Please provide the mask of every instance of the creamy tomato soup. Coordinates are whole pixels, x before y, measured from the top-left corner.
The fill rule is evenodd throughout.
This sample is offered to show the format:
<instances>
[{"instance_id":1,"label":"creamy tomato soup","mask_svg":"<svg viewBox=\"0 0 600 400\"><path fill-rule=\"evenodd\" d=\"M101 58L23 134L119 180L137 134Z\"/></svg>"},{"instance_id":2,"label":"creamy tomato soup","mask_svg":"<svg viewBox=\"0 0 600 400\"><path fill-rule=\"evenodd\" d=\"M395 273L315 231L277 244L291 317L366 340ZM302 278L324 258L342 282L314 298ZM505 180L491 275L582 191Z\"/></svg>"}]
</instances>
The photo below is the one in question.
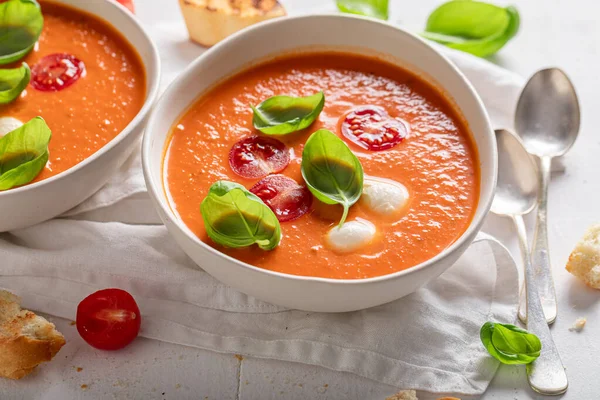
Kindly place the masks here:
<instances>
[{"instance_id":1,"label":"creamy tomato soup","mask_svg":"<svg viewBox=\"0 0 600 400\"><path fill-rule=\"evenodd\" d=\"M183 221L203 242L237 259L265 269L297 275L344 279L375 277L410 268L437 255L460 237L470 224L478 203L479 187L478 156L467 126L450 101L438 90L416 75L379 59L341 53L323 53L294 55L276 59L235 75L203 95L175 124L165 152L165 189L169 194L172 207ZM212 184L220 180L230 180L251 189L260 179L247 179L234 172L229 163L230 150L241 139L262 134L253 128L250 104L255 105L274 95L306 96L322 90L326 98L324 109L314 123L304 130L275 138L288 146L291 162L280 173L304 185L300 167L303 147L309 136L323 127L341 137L362 163L366 179L372 177L400 184L408 200L396 211L384 214L373 211L373 196L388 196L387 192L364 192L360 200L350 208L347 222L358 222L377 233L359 248L349 252L341 252L328 245L327 236L340 220L343 208L339 205L326 205L313 198L306 213L296 219L281 222L282 237L279 246L269 252L254 246L234 250L217 244L207 236L199 206ZM379 109L377 119L390 119L397 129L405 130L406 138L388 148L380 147L375 151L344 136L344 129L360 129L358 116ZM390 204L380 204L384 209Z\"/></svg>"},{"instance_id":2,"label":"creamy tomato soup","mask_svg":"<svg viewBox=\"0 0 600 400\"><path fill-rule=\"evenodd\" d=\"M121 132L142 108L145 99L146 83L145 73L140 57L126 39L105 22L92 15L61 5L50 2L40 1L45 25L34 51L12 66L16 67L25 61L32 69L32 80L18 99L9 104L0 106L0 117L13 117L24 123L37 116L43 117L53 134L49 144L49 160L44 169L37 177L36 181L43 180L71 168L99 150ZM44 73L57 75L61 72L57 64L66 61L71 66L84 66L74 73L66 72L78 78L71 81L64 81L65 87L57 87L56 82L43 86L50 81L44 77Z\"/></svg>"}]
</instances>

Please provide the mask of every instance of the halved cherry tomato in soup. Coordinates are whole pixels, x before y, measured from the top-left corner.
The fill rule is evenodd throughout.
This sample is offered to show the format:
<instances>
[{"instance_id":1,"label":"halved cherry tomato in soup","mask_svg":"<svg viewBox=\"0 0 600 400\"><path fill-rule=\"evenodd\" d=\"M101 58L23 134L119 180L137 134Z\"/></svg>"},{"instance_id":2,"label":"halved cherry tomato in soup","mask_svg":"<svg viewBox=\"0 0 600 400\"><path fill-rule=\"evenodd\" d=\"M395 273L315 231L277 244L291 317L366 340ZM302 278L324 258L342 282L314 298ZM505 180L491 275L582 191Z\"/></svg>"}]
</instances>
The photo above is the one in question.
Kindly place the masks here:
<instances>
[{"instance_id":1,"label":"halved cherry tomato in soup","mask_svg":"<svg viewBox=\"0 0 600 400\"><path fill-rule=\"evenodd\" d=\"M93 347L103 350L115 350L123 348L134 340L138 335L141 324L141 317L139 309L133 297L127 292L120 289L105 289L96 292L85 298L78 306L76 320L77 329L82 338Z\"/></svg>"},{"instance_id":2,"label":"halved cherry tomato in soup","mask_svg":"<svg viewBox=\"0 0 600 400\"><path fill-rule=\"evenodd\" d=\"M408 127L403 121L391 117L383 108L376 106L369 105L356 108L346 115L341 125L342 134L350 141L367 150L376 151L386 150L395 146L403 140L408 135Z\"/></svg>"},{"instance_id":3,"label":"halved cherry tomato in soup","mask_svg":"<svg viewBox=\"0 0 600 400\"><path fill-rule=\"evenodd\" d=\"M85 74L85 66L83 62L71 54L61 53L57 53L48 55L39 60L37 64L33 66L32 71L31 85L36 89L42 91L60 91L75 83L81 76Z\"/></svg>"},{"instance_id":4,"label":"halved cherry tomato in soup","mask_svg":"<svg viewBox=\"0 0 600 400\"><path fill-rule=\"evenodd\" d=\"M251 179L260 178L270 174L280 172L289 164L290 160L289 150L284 143L272 138L261 136L252 136L243 139L235 143L229 153L229 162L232 169L235 173L245 178Z\"/></svg>"},{"instance_id":5,"label":"halved cherry tomato in soup","mask_svg":"<svg viewBox=\"0 0 600 400\"><path fill-rule=\"evenodd\" d=\"M294 180L286 176L277 174L278 175L270 175L266 177L253 186L250 191L256 195L271 208L280 222L290 221L299 218L309 210L312 203L312 195L307 187L299 184Z\"/></svg>"},{"instance_id":6,"label":"halved cherry tomato in soup","mask_svg":"<svg viewBox=\"0 0 600 400\"><path fill-rule=\"evenodd\" d=\"M133 13L135 13L134 5L132 0L117 0L117 1L128 9Z\"/></svg>"}]
</instances>

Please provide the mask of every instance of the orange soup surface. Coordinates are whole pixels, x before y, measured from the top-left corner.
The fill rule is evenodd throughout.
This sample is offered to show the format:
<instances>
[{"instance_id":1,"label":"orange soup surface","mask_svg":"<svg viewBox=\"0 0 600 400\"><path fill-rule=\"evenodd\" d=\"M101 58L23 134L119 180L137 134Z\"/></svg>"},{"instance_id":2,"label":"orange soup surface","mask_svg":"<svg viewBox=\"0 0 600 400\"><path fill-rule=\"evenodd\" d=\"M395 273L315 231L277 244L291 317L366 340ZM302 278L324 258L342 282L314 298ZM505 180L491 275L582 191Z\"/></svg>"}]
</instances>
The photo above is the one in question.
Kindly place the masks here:
<instances>
[{"instance_id":1,"label":"orange soup surface","mask_svg":"<svg viewBox=\"0 0 600 400\"><path fill-rule=\"evenodd\" d=\"M343 279L354 279L381 276L412 267L435 256L457 240L468 227L478 204L479 188L478 158L468 128L450 101L438 90L416 75L379 59L340 53L326 53L293 55L273 60L240 73L220 84L201 97L183 116L173 128L171 139L167 146L164 165L165 185L174 209L186 225L203 241L222 252L242 261L269 270L298 275ZM212 184L219 180L231 180L250 188L259 180L242 178L231 170L228 159L230 149L240 139L261 133L253 128L250 104L257 104L274 95L306 96L324 90L326 98L325 106L317 121L305 130L277 137L290 148L291 162L281 173L304 185L301 170L302 149L309 135L323 127L342 137L340 122L350 110L365 105L382 106L391 117L403 119L410 127L408 136L394 148L378 151L370 151L345 141L361 162L365 175L394 180L409 189L409 203L393 218L375 214L360 201L351 207L347 221L363 218L377 227L376 237L367 246L351 253L338 253L327 246L325 236L339 221L342 211L339 205L325 205L314 198L309 212L295 220L281 223L282 241L273 251L264 251L255 246L239 249L225 248L207 237L199 207Z\"/></svg>"},{"instance_id":2,"label":"orange soup surface","mask_svg":"<svg viewBox=\"0 0 600 400\"><path fill-rule=\"evenodd\" d=\"M123 36L105 22L96 17L56 3L40 1L45 24L40 37L33 51L13 66L17 66L25 62L34 70L37 63L46 56L59 53L70 54L85 63L85 73L71 85L59 91L40 91L33 87L31 82L18 99L7 105L0 106L0 117L15 117L24 123L37 116L43 117L53 134L49 144L49 160L45 168L34 181L45 179L71 168L96 152L109 142L123 130L141 109L145 99L146 81L144 68L138 54Z\"/></svg>"}]
</instances>

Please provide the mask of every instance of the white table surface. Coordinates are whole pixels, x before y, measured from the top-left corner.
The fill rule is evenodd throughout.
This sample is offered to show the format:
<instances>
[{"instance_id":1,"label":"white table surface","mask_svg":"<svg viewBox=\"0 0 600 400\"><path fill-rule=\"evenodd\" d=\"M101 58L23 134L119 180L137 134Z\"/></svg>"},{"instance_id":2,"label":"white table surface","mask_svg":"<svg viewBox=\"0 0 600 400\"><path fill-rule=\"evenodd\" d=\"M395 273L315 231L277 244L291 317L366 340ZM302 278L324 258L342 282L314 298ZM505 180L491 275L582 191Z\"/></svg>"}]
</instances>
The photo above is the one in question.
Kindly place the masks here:
<instances>
[{"instance_id":1,"label":"white table surface","mask_svg":"<svg viewBox=\"0 0 600 400\"><path fill-rule=\"evenodd\" d=\"M553 175L550 193L549 216L549 238L559 306L559 317L552 331L570 379L570 388L562 398L579 400L600 398L600 384L598 368L600 360L600 293L587 288L564 271L564 265L573 246L589 224L600 221L599 201L600 185L597 174L600 169L600 135L594 121L600 109L600 88L598 77L600 61L600 24L597 19L600 4L593 0L518 0L517 4L522 16L522 28L518 37L491 60L526 77L542 67L559 66L569 73L577 88L582 108L583 122L580 138L565 160L566 172ZM67 344L52 363L43 366L27 379L19 381L0 380L0 399L234 399L383 399L399 389L349 374L295 363L239 357L140 338L123 351L109 353L95 350L83 342L69 321L50 317L67 339ZM482 399L539 399L528 387L524 367L503 366ZM176 0L136 0L138 15L148 30L169 29L165 22L182 22ZM429 13L441 0L391 0L392 20L416 30L422 27ZM495 217L490 217L484 229L500 238L518 258L518 249L509 222ZM201 50L176 34L172 39L178 43L176 53L162 54L163 62L192 60ZM283 0L290 13L312 7L316 10L329 9L334 0ZM588 318L588 323L582 333L569 332L569 328L580 315ZM424 393L421 398L436 398Z\"/></svg>"}]
</instances>

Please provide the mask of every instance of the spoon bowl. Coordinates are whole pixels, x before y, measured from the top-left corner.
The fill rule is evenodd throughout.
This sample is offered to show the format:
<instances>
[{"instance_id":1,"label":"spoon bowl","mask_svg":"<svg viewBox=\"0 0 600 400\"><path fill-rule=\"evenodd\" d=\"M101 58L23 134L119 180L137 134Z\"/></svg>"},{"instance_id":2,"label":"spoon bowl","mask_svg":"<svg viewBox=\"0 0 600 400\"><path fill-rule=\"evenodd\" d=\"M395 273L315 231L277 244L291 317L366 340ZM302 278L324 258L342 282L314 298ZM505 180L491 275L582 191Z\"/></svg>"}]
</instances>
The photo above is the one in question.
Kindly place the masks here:
<instances>
[{"instance_id":1,"label":"spoon bowl","mask_svg":"<svg viewBox=\"0 0 600 400\"><path fill-rule=\"evenodd\" d=\"M493 213L501 215L524 215L532 211L536 205L538 197L538 184L536 167L520 139L509 130L499 129L495 131L498 148L499 166L496 192L491 209Z\"/></svg>"},{"instance_id":2,"label":"spoon bowl","mask_svg":"<svg viewBox=\"0 0 600 400\"><path fill-rule=\"evenodd\" d=\"M577 96L573 85L565 73L557 67L538 71L528 82L523 91L518 102L515 118L515 128L521 137L528 152L541 157L555 157L563 155L571 148L577 137L580 125L580 111Z\"/></svg>"},{"instance_id":3,"label":"spoon bowl","mask_svg":"<svg viewBox=\"0 0 600 400\"><path fill-rule=\"evenodd\" d=\"M558 310L551 265L547 229L547 219L548 187L550 182L552 157L563 156L572 146L578 135L580 124L580 108L575 89L566 74L558 68L540 70L531 77L521 94L515 114L515 126L524 143L528 152L539 158L538 168L539 193L536 224L534 232L532 255L532 263L536 270L535 277L539 282L539 290L548 324L556 321ZM520 302L519 317L523 323L527 317L523 301Z\"/></svg>"},{"instance_id":4,"label":"spoon bowl","mask_svg":"<svg viewBox=\"0 0 600 400\"><path fill-rule=\"evenodd\" d=\"M568 386L568 379L557 349L554 343L547 323L545 309L540 297L540 284L535 278L537 272L531 264L530 254L523 215L531 211L537 203L538 191L537 170L533 161L516 134L506 130L495 130L499 155L497 191L491 209L494 213L511 217L515 225L521 251L525 273L525 293L527 317L525 321L528 330L538 336L542 344L540 356L532 363L527 365L528 380L532 389L539 393L547 395L556 395L564 393Z\"/></svg>"}]
</instances>

